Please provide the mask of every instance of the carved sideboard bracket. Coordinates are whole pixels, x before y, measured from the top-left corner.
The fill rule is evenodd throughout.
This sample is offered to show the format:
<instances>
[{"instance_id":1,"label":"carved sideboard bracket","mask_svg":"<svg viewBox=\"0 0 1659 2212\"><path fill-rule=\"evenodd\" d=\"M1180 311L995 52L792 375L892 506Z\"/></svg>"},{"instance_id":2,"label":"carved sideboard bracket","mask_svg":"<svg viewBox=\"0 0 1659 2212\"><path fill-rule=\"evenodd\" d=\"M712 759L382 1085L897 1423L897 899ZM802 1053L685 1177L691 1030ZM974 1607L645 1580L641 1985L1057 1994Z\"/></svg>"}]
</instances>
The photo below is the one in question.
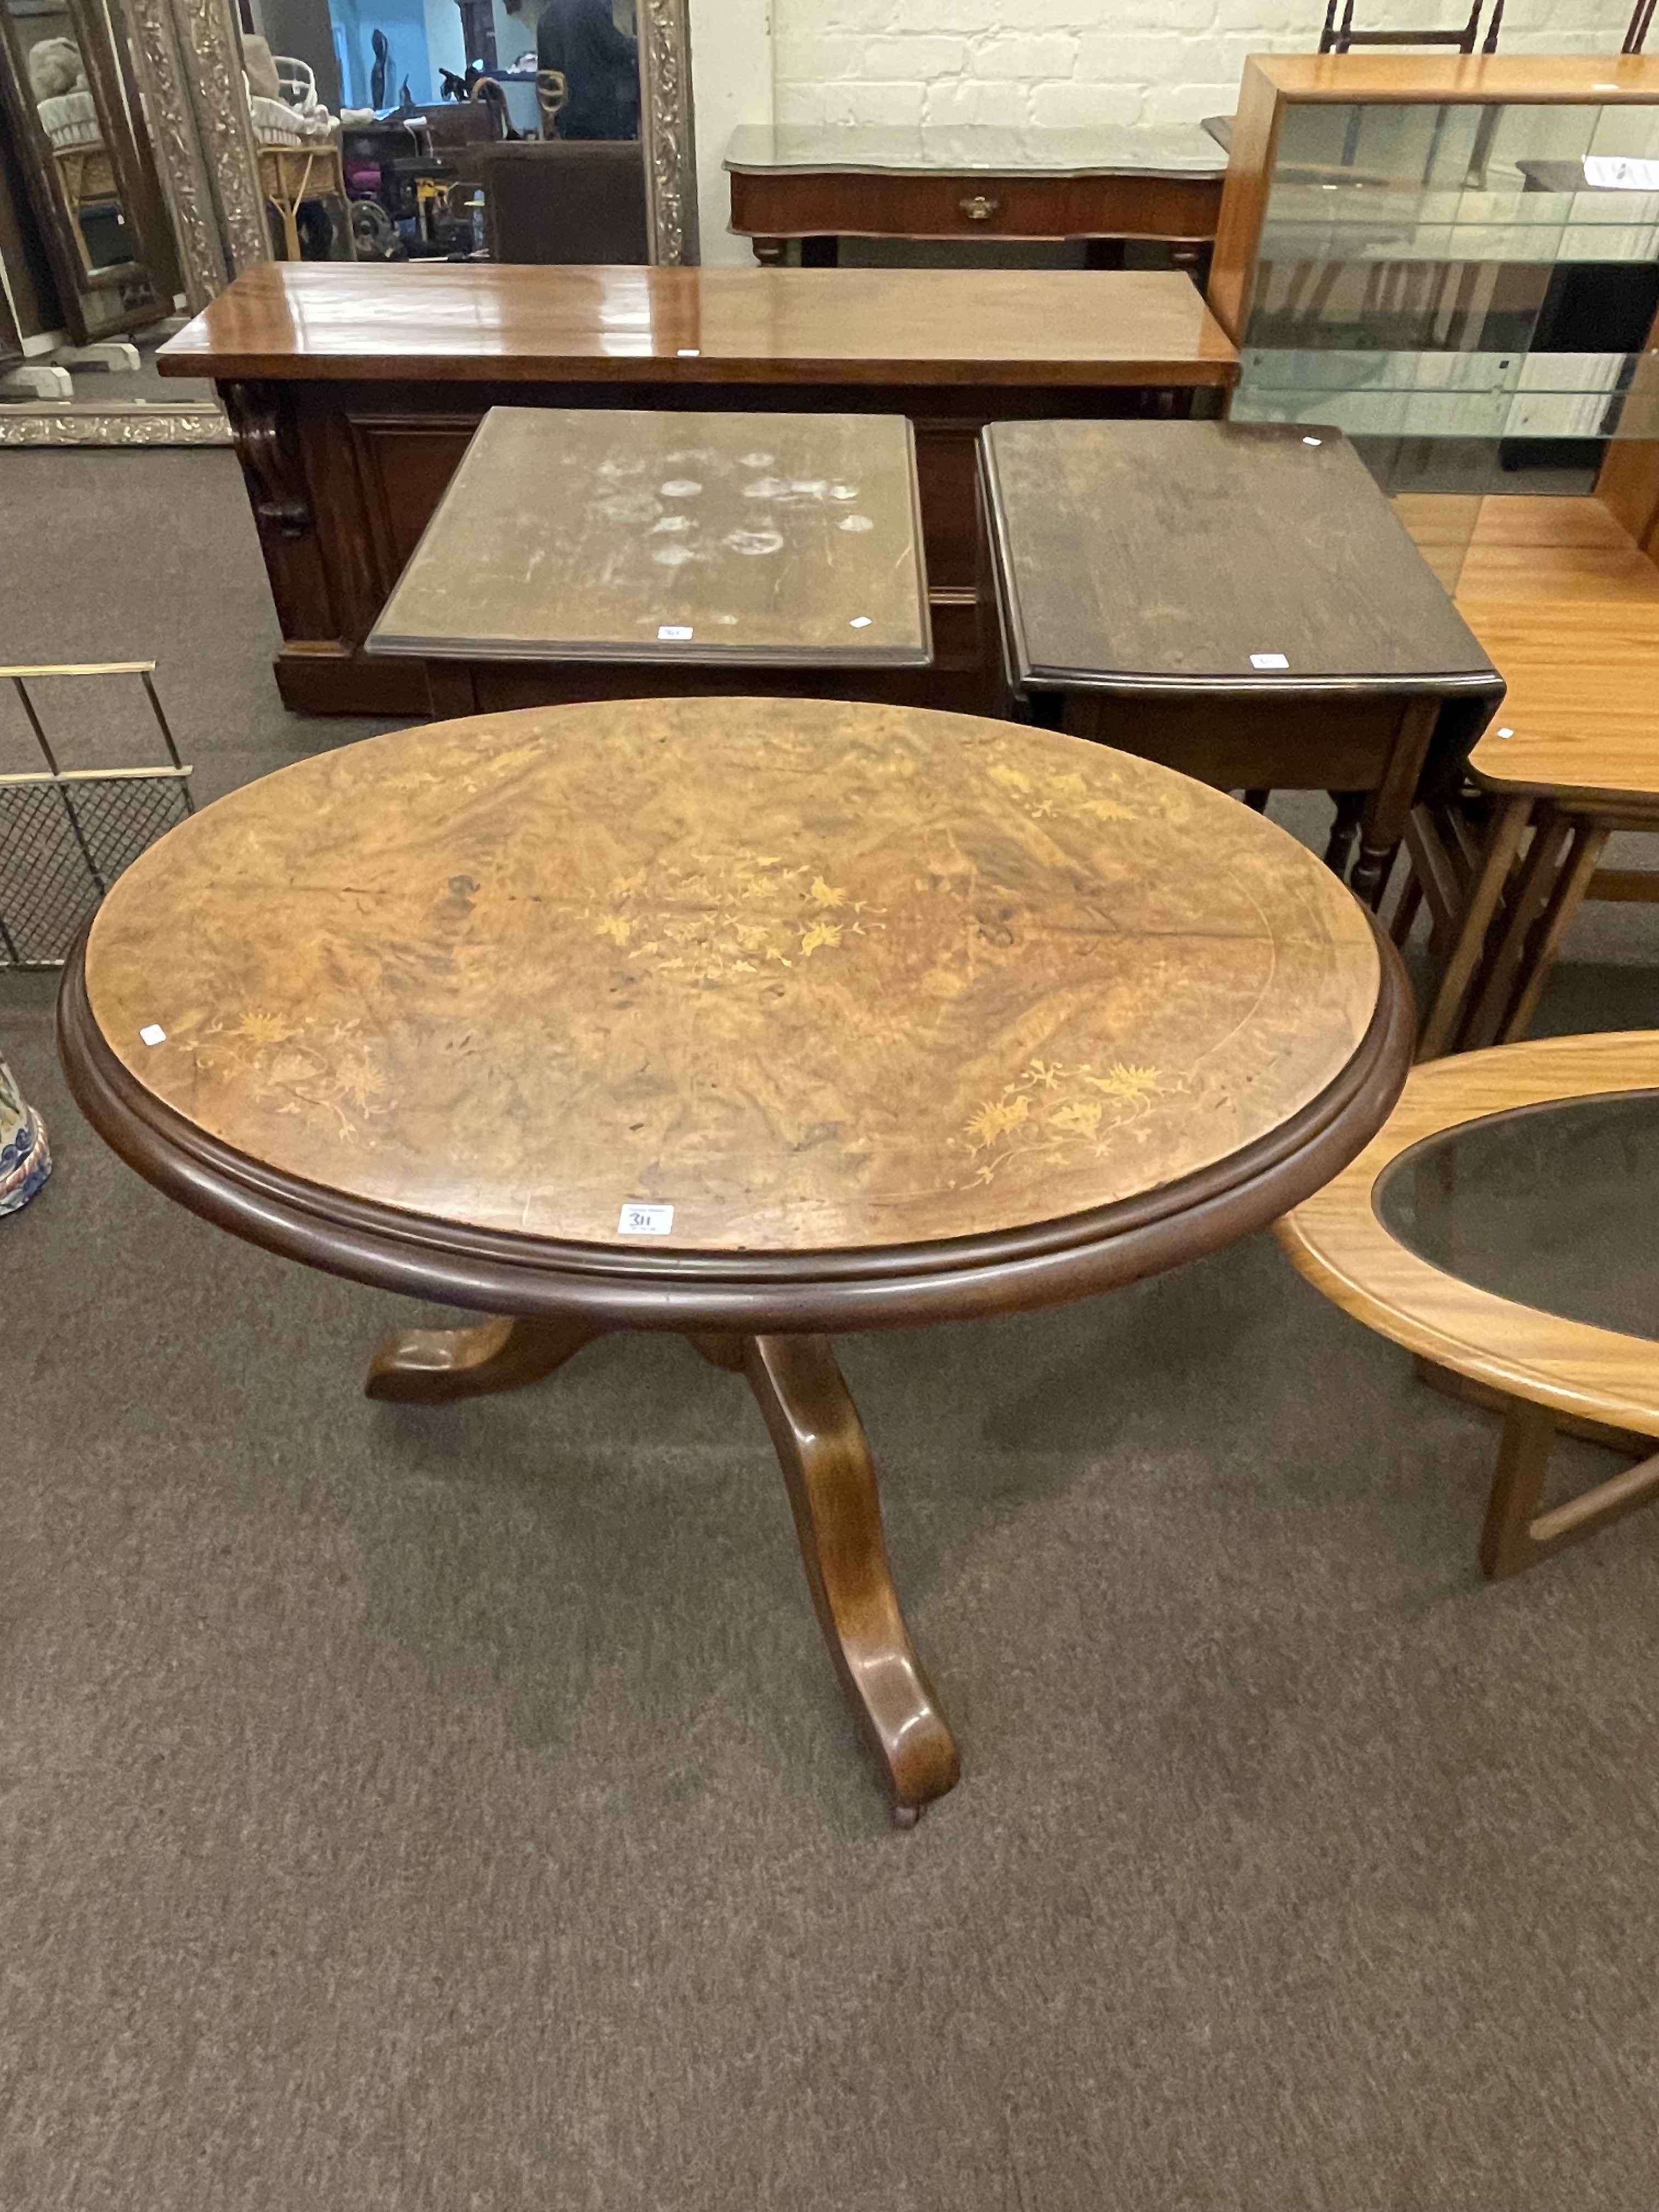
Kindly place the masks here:
<instances>
[{"instance_id":1,"label":"carved sideboard bracket","mask_svg":"<svg viewBox=\"0 0 1659 2212\"><path fill-rule=\"evenodd\" d=\"M299 463L284 436L277 393L268 385L231 383L222 387L234 444L249 483L255 517L290 539L307 536L314 526Z\"/></svg>"}]
</instances>

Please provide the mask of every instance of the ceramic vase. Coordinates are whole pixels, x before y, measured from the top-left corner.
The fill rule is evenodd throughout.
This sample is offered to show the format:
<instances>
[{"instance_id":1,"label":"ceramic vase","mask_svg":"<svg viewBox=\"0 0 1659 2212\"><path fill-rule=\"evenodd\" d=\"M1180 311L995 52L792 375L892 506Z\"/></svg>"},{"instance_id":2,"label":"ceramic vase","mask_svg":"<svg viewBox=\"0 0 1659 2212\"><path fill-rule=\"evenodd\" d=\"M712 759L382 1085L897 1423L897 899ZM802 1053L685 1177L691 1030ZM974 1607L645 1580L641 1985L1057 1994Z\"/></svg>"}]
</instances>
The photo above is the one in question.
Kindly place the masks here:
<instances>
[{"instance_id":1,"label":"ceramic vase","mask_svg":"<svg viewBox=\"0 0 1659 2212\"><path fill-rule=\"evenodd\" d=\"M17 1210L32 1198L50 1173L51 1161L45 1128L38 1115L25 1103L7 1062L0 1057L0 1217Z\"/></svg>"}]
</instances>

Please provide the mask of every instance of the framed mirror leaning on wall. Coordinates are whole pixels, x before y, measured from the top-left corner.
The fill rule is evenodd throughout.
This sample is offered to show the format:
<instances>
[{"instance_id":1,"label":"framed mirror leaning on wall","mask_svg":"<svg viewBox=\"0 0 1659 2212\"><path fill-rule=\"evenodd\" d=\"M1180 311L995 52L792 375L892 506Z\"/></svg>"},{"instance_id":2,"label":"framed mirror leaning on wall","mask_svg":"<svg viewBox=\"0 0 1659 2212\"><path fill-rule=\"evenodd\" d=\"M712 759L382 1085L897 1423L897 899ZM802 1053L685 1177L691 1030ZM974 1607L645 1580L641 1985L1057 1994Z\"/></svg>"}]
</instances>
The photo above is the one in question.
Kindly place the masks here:
<instances>
[{"instance_id":1,"label":"framed mirror leaning on wall","mask_svg":"<svg viewBox=\"0 0 1659 2212\"><path fill-rule=\"evenodd\" d=\"M195 397L161 388L128 342L139 333L155 332L175 311L180 270L124 25L106 0L0 0L0 114L24 187L11 203L8 267L17 222L31 222L47 300L27 328L39 334L33 343L3 343L11 327L0 331L0 445L194 445L225 442L228 430L210 392Z\"/></svg>"},{"instance_id":2,"label":"framed mirror leaning on wall","mask_svg":"<svg viewBox=\"0 0 1659 2212\"><path fill-rule=\"evenodd\" d=\"M349 241L319 221L303 221L272 243L276 257L404 264L487 258L508 262L668 262L696 259L696 198L684 0L240 0L243 53L268 52L276 70L314 84L325 112L331 111L343 191L349 202ZM328 197L328 173L319 161L307 188L318 202Z\"/></svg>"},{"instance_id":3,"label":"framed mirror leaning on wall","mask_svg":"<svg viewBox=\"0 0 1659 2212\"><path fill-rule=\"evenodd\" d=\"M0 0L0 85L70 337L81 347L152 324L171 310L172 300L159 292L155 264L171 258L155 229L160 204L143 178L108 19L94 0Z\"/></svg>"}]
</instances>

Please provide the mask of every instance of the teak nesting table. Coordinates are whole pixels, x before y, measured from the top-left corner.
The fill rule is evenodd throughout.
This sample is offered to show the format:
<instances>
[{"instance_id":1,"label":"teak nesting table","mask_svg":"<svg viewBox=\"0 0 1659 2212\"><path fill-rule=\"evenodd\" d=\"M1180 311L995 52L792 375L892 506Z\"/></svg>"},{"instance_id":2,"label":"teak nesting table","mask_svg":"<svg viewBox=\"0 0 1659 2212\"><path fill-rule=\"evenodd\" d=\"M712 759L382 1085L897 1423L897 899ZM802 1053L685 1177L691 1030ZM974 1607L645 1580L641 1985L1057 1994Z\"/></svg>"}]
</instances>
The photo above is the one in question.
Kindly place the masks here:
<instances>
[{"instance_id":1,"label":"teak nesting table","mask_svg":"<svg viewBox=\"0 0 1659 2212\"><path fill-rule=\"evenodd\" d=\"M1451 775L1503 696L1503 682L1347 441L1338 431L1216 422L1003 422L989 427L981 441L988 555L1002 628L1007 684L1028 713L1164 763L1224 789L1318 788L1339 797L1328 860L1342 870L1358 832L1354 890L1376 904L1421 784Z\"/></svg>"},{"instance_id":2,"label":"teak nesting table","mask_svg":"<svg viewBox=\"0 0 1659 2212\"><path fill-rule=\"evenodd\" d=\"M1597 868L1608 835L1619 830L1659 833L1659 748L1654 740L1659 652L1650 603L1588 605L1463 601L1464 611L1503 664L1510 684L1501 716L1469 756L1469 775L1491 807L1484 839L1478 845L1460 791L1415 811L1407 837L1412 873L1395 921L1395 942L1404 943L1421 901L1426 897L1445 963L1419 1043L1422 1058L1524 1037L1560 948L1582 902L1601 889L1651 901L1659 892L1659 877L1650 871L1621 872L1611 884Z\"/></svg>"},{"instance_id":3,"label":"teak nesting table","mask_svg":"<svg viewBox=\"0 0 1659 2212\"><path fill-rule=\"evenodd\" d=\"M225 1228L315 1267L491 1315L477 1326L395 1337L373 1363L370 1395L430 1401L535 1381L606 1330L669 1330L750 1381L784 1466L810 1583L831 1650L906 1821L957 1779L957 1750L898 1611L866 1438L830 1346L832 1333L982 1315L1075 1297L1158 1271L1261 1227L1340 1170L1384 1120L1409 1064L1412 1010L1395 953L1348 892L1300 846L1261 817L1165 769L1060 735L970 717L819 701L660 699L526 711L408 730L313 757L228 796L151 848L115 884L63 983L60 1044L76 1098L106 1139L162 1189Z\"/></svg>"},{"instance_id":4,"label":"teak nesting table","mask_svg":"<svg viewBox=\"0 0 1659 2212\"><path fill-rule=\"evenodd\" d=\"M915 426L934 647L933 703L977 708L984 706L986 651L993 620L978 601L974 440L985 422L1004 417L1171 413L1218 406L1237 374L1236 351L1181 272L886 270L283 263L249 267L157 356L164 374L213 378L224 398L252 501L284 641L275 665L283 701L302 713L424 713L428 692L420 665L365 653L363 644L483 415L494 405L901 415Z\"/></svg>"},{"instance_id":5,"label":"teak nesting table","mask_svg":"<svg viewBox=\"0 0 1659 2212\"><path fill-rule=\"evenodd\" d=\"M902 416L499 408L487 415L367 644L367 650L423 659L434 715L647 692L744 690L902 698L927 680L932 649L911 427Z\"/></svg>"},{"instance_id":6,"label":"teak nesting table","mask_svg":"<svg viewBox=\"0 0 1659 2212\"><path fill-rule=\"evenodd\" d=\"M1652 1226L1659 1176L1659 1035L1648 1031L1556 1037L1462 1054L1416 1066L1388 1123L1354 1163L1278 1224L1279 1241L1299 1271L1346 1311L1416 1353L1424 1380L1502 1413L1504 1429L1480 1553L1489 1576L1510 1576L1659 1496L1659 1297L1656 1297ZM1637 1462L1566 1501L1544 1508L1545 1478L1558 1431L1588 1437Z\"/></svg>"}]
</instances>

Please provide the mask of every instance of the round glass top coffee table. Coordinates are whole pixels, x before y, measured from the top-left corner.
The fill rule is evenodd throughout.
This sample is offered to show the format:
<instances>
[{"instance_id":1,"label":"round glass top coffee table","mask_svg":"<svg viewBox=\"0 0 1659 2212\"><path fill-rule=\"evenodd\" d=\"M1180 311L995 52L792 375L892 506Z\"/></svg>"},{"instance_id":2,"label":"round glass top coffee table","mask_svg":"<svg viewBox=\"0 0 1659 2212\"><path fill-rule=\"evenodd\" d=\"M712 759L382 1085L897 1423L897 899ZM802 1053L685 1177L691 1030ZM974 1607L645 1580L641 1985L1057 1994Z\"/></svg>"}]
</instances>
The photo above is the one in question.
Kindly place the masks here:
<instances>
[{"instance_id":1,"label":"round glass top coffee table","mask_svg":"<svg viewBox=\"0 0 1659 2212\"><path fill-rule=\"evenodd\" d=\"M311 758L234 793L169 834L116 884L64 980L60 1045L76 1097L115 1149L167 1193L234 1232L313 1266L490 1315L472 1328L407 1333L375 1357L370 1395L432 1401L534 1381L610 1329L675 1330L751 1384L778 1447L825 1636L906 1820L957 1778L957 1751L898 1613L866 1439L827 1341L830 1333L991 1313L1082 1296L1208 1251L1267 1222L1340 1169L1381 1123L1405 1079L1412 1021L1398 962L1347 890L1287 835L1231 800L1158 766L1060 736L977 718L813 700L643 700L493 715L398 732Z\"/></svg>"},{"instance_id":2,"label":"round glass top coffee table","mask_svg":"<svg viewBox=\"0 0 1659 2212\"><path fill-rule=\"evenodd\" d=\"M1425 1378L1503 1410L1505 1426L1480 1554L1488 1574L1506 1576L1589 1534L1659 1492L1659 1463L1649 1440L1659 1437L1659 1032L1628 1032L1547 1039L1452 1056L1416 1066L1384 1128L1350 1166L1279 1224L1279 1239L1298 1269L1346 1311L1419 1354ZM1539 1511L1550 1448L1560 1427L1641 1455L1639 1463L1549 1511Z\"/></svg>"}]
</instances>

